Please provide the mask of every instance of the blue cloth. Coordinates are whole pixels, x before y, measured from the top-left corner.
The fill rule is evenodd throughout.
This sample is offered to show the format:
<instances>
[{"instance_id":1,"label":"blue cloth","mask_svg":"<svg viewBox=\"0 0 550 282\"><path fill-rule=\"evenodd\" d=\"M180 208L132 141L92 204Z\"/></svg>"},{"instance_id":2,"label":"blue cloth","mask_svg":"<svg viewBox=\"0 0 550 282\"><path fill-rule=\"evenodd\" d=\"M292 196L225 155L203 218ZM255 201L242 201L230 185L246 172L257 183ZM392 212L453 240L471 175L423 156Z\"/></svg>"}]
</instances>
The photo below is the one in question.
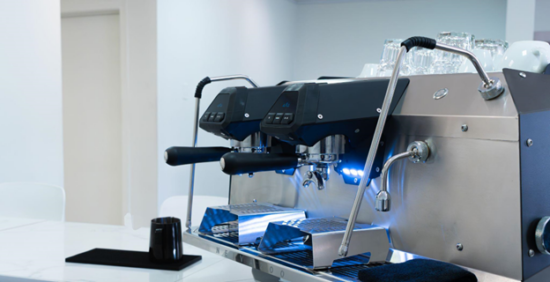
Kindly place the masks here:
<instances>
[{"instance_id":1,"label":"blue cloth","mask_svg":"<svg viewBox=\"0 0 550 282\"><path fill-rule=\"evenodd\" d=\"M365 282L404 282L402 281L411 282L477 282L476 276L472 273L460 267L447 263L432 260L420 259L416 259L398 264L389 264L361 270L358 275L359 280Z\"/></svg>"}]
</instances>

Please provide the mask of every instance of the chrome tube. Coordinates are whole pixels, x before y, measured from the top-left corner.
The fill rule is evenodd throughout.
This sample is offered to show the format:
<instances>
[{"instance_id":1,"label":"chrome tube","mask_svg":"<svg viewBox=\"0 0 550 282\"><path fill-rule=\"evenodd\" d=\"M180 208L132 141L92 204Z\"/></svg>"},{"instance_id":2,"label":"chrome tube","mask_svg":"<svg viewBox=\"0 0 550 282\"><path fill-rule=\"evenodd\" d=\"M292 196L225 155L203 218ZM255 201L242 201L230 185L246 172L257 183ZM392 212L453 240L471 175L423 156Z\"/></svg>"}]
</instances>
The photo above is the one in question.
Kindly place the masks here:
<instances>
[{"instance_id":1,"label":"chrome tube","mask_svg":"<svg viewBox=\"0 0 550 282\"><path fill-rule=\"evenodd\" d=\"M347 225L345 233L340 247L338 253L341 257L345 257L347 254L352 234L363 197L370 174L379 145L381 137L389 111L390 106L394 95L400 69L407 50L405 46L401 46L397 58L394 68L391 75L381 110L380 116L378 120L367 158L364 168L364 174L361 178L360 183L358 187L357 192Z\"/></svg>"},{"instance_id":2,"label":"chrome tube","mask_svg":"<svg viewBox=\"0 0 550 282\"><path fill-rule=\"evenodd\" d=\"M212 82L219 81L233 80L240 79L246 80L248 82L255 88L259 87L258 86L252 79L245 75L240 75L240 74L238 75L234 75L222 76L212 77L210 78Z\"/></svg>"},{"instance_id":3,"label":"chrome tube","mask_svg":"<svg viewBox=\"0 0 550 282\"><path fill-rule=\"evenodd\" d=\"M376 200L375 207L377 211L388 211L390 207L390 195L387 191L387 183L388 173L390 168L393 164L399 160L407 158L416 155L415 151L408 151L393 156L387 160L383 167L381 174L381 185L380 190L376 196Z\"/></svg>"},{"instance_id":4,"label":"chrome tube","mask_svg":"<svg viewBox=\"0 0 550 282\"><path fill-rule=\"evenodd\" d=\"M486 86L490 86L493 82L486 72L484 70L479 61L472 52L459 48L439 43L440 42L436 43L435 49L437 49L448 52L460 55L465 57L471 61L478 73L481 79Z\"/></svg>"},{"instance_id":5,"label":"chrome tube","mask_svg":"<svg viewBox=\"0 0 550 282\"><path fill-rule=\"evenodd\" d=\"M196 164L192 164L190 168L189 188L188 193L187 218L186 216L186 228L190 229L192 225L192 210L194 191L195 165ZM199 117L200 105L200 96L195 98L194 128L193 129L193 140L192 147L196 147L198 136ZM245 80L251 84L255 89L259 86L251 79L245 75L229 75L227 76L221 76L209 78L211 82L241 79Z\"/></svg>"},{"instance_id":6,"label":"chrome tube","mask_svg":"<svg viewBox=\"0 0 550 282\"><path fill-rule=\"evenodd\" d=\"M193 201L194 188L195 168L195 164L193 163L190 168L190 176L189 183L188 200L187 211L186 226L188 229L191 228L192 209ZM198 136L198 126L199 118L200 102L200 98L195 98L195 112L194 119L193 136L192 147L196 147Z\"/></svg>"}]
</instances>

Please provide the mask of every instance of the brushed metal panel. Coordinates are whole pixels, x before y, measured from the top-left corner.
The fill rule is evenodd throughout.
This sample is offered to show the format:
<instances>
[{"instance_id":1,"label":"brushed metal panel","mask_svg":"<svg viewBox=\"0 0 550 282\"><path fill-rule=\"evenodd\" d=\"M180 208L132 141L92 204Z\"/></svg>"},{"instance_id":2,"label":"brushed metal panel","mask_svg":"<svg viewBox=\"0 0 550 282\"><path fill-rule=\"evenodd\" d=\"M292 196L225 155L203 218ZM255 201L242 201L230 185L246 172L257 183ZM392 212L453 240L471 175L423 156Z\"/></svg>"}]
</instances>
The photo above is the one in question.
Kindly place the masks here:
<instances>
[{"instance_id":1,"label":"brushed metal panel","mask_svg":"<svg viewBox=\"0 0 550 282\"><path fill-rule=\"evenodd\" d=\"M434 150L434 154L428 162L423 164L415 164L405 161L397 164L390 170L389 189L392 199L392 209L386 213L375 213L372 222L377 225L389 227L394 248L408 252L489 272L516 279L521 279L522 272L521 253L521 215L519 165L519 142L434 137L426 139ZM423 137L403 136L397 139L393 147L398 152L405 150L407 143L416 140L423 140ZM374 193L367 193L369 208L374 209ZM458 251L455 246L459 243L464 245L463 251ZM375 184L380 183L377 178Z\"/></svg>"},{"instance_id":2,"label":"brushed metal panel","mask_svg":"<svg viewBox=\"0 0 550 282\"><path fill-rule=\"evenodd\" d=\"M418 115L441 116L477 116L500 117L514 117L518 115L507 84L502 73L491 73L491 77L496 77L500 79L506 91L499 97L495 99L486 101L482 98L477 89L481 82L477 74L453 74L410 76L410 83L406 92L394 112L393 115ZM433 94L437 91L444 88L448 88L448 92L447 96L438 100L433 99Z\"/></svg>"},{"instance_id":3,"label":"brushed metal panel","mask_svg":"<svg viewBox=\"0 0 550 282\"><path fill-rule=\"evenodd\" d=\"M521 248L521 223L519 137L517 112L508 90L499 99L484 101L476 91L480 82L476 74L456 74L452 75L435 75L410 77L411 83L394 114L392 125L386 132L386 157L404 151L409 142L426 139L433 147L433 156L426 164L413 164L405 160L395 165L390 171L389 189L392 199L391 211L387 213L376 212L374 208L375 197L379 187L380 179L375 179L365 194L358 219L358 223L371 223L389 228L393 247L400 250L520 280L522 275ZM309 169L303 166L292 176L279 175L272 172L258 173L252 178L245 176L232 176L231 203L266 202L307 210L308 217L348 217L353 203L357 186L345 184L341 176L333 171L324 190L319 190L313 185L301 187L302 175ZM433 93L442 88L449 88L449 93L444 99L434 100ZM460 126L466 122L470 129L463 133ZM456 243L464 244L463 252L456 249ZM498 77L507 88L501 73L492 73Z\"/></svg>"},{"instance_id":4,"label":"brushed metal panel","mask_svg":"<svg viewBox=\"0 0 550 282\"><path fill-rule=\"evenodd\" d=\"M400 115L398 116L392 116L391 121L392 126L398 130L400 134L409 135L443 137L467 138L492 140L515 141L519 140L519 126L518 117L505 117L461 116L416 116ZM468 126L468 130L464 132L461 128L464 124Z\"/></svg>"}]
</instances>

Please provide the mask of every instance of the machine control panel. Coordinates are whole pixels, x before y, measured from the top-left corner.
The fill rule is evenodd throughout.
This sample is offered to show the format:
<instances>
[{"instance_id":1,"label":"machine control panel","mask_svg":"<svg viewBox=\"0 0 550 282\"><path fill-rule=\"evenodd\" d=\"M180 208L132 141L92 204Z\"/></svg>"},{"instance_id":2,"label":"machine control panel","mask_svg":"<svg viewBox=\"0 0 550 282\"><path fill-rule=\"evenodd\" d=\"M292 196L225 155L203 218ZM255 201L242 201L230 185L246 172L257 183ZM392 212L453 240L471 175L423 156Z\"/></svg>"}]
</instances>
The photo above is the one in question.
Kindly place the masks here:
<instances>
[{"instance_id":1,"label":"machine control panel","mask_svg":"<svg viewBox=\"0 0 550 282\"><path fill-rule=\"evenodd\" d=\"M204 130L226 139L230 139L242 141L247 137L252 134L259 131L259 125L262 120L269 111L271 106L277 99L286 86L272 86L270 87L253 88L239 87L229 87L222 90L212 101L200 118L199 127Z\"/></svg>"},{"instance_id":2,"label":"machine control panel","mask_svg":"<svg viewBox=\"0 0 550 282\"><path fill-rule=\"evenodd\" d=\"M201 121L206 122L221 122L223 121L225 117L225 113L223 112L205 112L202 117L201 120Z\"/></svg>"},{"instance_id":3,"label":"machine control panel","mask_svg":"<svg viewBox=\"0 0 550 282\"><path fill-rule=\"evenodd\" d=\"M268 114L265 118L265 122L268 124L278 124L287 125L291 123L294 119L294 114L292 113L268 113Z\"/></svg>"},{"instance_id":4,"label":"machine control panel","mask_svg":"<svg viewBox=\"0 0 550 282\"><path fill-rule=\"evenodd\" d=\"M291 124L294 120L295 113L297 106L298 97L298 93L299 89L303 87L304 84L297 84L288 86L273 105L271 108L269 113L265 116L264 121L267 124L283 125L287 125Z\"/></svg>"}]
</instances>

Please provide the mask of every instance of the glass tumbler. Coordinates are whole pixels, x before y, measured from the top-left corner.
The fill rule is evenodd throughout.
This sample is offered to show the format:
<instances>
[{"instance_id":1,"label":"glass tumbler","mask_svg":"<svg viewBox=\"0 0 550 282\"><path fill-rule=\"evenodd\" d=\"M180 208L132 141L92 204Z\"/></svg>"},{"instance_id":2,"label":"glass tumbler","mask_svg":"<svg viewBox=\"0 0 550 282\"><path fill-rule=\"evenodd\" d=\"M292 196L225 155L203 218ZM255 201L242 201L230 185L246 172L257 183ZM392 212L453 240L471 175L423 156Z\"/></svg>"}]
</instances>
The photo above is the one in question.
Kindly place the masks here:
<instances>
[{"instance_id":1,"label":"glass tumbler","mask_svg":"<svg viewBox=\"0 0 550 282\"><path fill-rule=\"evenodd\" d=\"M493 66L496 66L503 57L505 52L508 48L508 43L502 40L486 39L476 39L474 46L474 50L486 50L490 52L491 57ZM496 69L494 69L486 71L492 71Z\"/></svg>"},{"instance_id":2,"label":"glass tumbler","mask_svg":"<svg viewBox=\"0 0 550 282\"><path fill-rule=\"evenodd\" d=\"M457 73L459 68L465 59L464 57L460 55L442 51L439 50L435 50L434 53L435 60L433 66L433 72L440 74L453 73ZM468 33L462 32L440 32L437 38L437 42L471 51L474 46L474 35Z\"/></svg>"},{"instance_id":3,"label":"glass tumbler","mask_svg":"<svg viewBox=\"0 0 550 282\"><path fill-rule=\"evenodd\" d=\"M403 40L401 39L386 39L384 44L384 48L383 50L378 68L378 76L390 76L394 68L400 48L400 46ZM400 72L401 75L409 75L409 67L407 63L407 57L405 57L402 64ZM405 55L408 56L408 54Z\"/></svg>"},{"instance_id":4,"label":"glass tumbler","mask_svg":"<svg viewBox=\"0 0 550 282\"><path fill-rule=\"evenodd\" d=\"M434 60L433 51L428 49L419 47L415 47L408 53L410 54L407 61L409 68L410 75L421 75L428 74L432 73L432 65Z\"/></svg>"}]
</instances>

